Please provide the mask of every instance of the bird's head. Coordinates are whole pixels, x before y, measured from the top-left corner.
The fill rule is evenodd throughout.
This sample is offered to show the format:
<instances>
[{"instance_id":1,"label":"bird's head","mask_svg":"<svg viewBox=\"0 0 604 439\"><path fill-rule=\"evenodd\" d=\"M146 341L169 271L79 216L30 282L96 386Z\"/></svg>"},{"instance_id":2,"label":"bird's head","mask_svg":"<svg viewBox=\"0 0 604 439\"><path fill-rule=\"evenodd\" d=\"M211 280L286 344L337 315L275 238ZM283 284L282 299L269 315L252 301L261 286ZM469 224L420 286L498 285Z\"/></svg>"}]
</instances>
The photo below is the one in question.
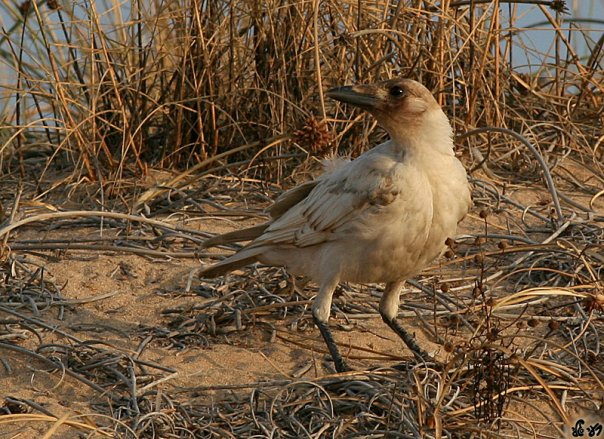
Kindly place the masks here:
<instances>
[{"instance_id":1,"label":"bird's head","mask_svg":"<svg viewBox=\"0 0 604 439\"><path fill-rule=\"evenodd\" d=\"M451 129L448 119L429 90L421 84L411 79L398 78L380 82L373 84L338 87L330 89L327 93L329 97L361 108L372 114L380 125L394 138L405 142L420 135L436 130L438 134L449 137L451 136Z\"/></svg>"}]
</instances>

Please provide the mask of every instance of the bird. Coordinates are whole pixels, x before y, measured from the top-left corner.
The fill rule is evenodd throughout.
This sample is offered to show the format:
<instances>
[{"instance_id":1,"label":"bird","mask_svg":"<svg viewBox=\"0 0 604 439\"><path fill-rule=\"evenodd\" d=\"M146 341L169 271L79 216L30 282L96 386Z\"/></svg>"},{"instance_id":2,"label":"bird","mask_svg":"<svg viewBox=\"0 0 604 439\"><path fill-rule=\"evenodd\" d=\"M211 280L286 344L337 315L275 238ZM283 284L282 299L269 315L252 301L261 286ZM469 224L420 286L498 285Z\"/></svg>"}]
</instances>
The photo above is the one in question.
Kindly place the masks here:
<instances>
[{"instance_id":1,"label":"bird","mask_svg":"<svg viewBox=\"0 0 604 439\"><path fill-rule=\"evenodd\" d=\"M214 278L256 262L272 266L282 266L291 274L304 276L318 284L318 293L312 303L312 317L327 346L337 373L351 370L341 355L328 326L334 291L341 282L366 283L386 283L378 306L382 319L407 345L418 361L432 361L431 357L397 321L401 294L405 281L418 274L446 250L446 239L455 237L457 226L471 207L471 195L466 170L454 153L453 132L449 120L430 91L417 81L406 78L395 78L374 83L336 87L326 91L326 96L369 112L389 136L388 140L368 150L353 160L337 160L323 175L283 192L267 210L270 220L259 225L209 238L201 246L208 247L235 242L250 241L235 253L215 264L202 267L199 275L203 278Z\"/></svg>"}]
</instances>

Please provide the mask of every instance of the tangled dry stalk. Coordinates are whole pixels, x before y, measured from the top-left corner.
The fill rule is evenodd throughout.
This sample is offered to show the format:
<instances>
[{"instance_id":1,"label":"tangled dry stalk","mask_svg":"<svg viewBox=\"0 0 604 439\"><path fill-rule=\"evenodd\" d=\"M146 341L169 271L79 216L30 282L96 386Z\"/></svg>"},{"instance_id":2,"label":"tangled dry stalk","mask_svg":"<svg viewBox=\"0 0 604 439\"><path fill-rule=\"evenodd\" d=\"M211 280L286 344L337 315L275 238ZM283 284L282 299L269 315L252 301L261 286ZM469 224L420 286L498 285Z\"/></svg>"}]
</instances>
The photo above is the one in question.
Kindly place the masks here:
<instances>
[{"instance_id":1,"label":"tangled dry stalk","mask_svg":"<svg viewBox=\"0 0 604 439\"><path fill-rule=\"evenodd\" d=\"M0 38L1 60L17 74L12 86L6 86L0 134L2 277L0 292L0 360L6 378L13 374L12 358L25 358L65 380L79 382L96 395L88 413L76 415L52 412L34 400L3 394L0 426L40 425L46 438L69 430L90 437L182 438L195 437L560 437L564 425L574 423L574 408L596 413L603 423L604 373L600 340L604 302L603 166L604 78L602 65L604 38L596 42L563 12L563 1L452 1L356 2L352 1L252 2L182 0L132 4L126 12L119 3L106 5L23 2L20 9L1 8L14 19ZM373 368L338 376L323 373L315 363L303 364L280 379L232 385L173 386L178 370L143 358L153 344L174 352L204 348L255 329L272 341L324 354L314 341L308 306L315 290L277 269L255 267L222 280L201 283L193 274L167 295L195 295L197 303L163 309L157 321L123 334L112 327L116 340L136 339L135 351L80 333L64 324L64 316L92 303L112 300L110 293L80 299L66 298L40 263L25 255L66 260L79 254L130 254L154 260L221 257L196 251L198 242L213 232L209 221L237 222L263 216L248 206L264 206L280 189L308 178L315 171L317 159L335 152L354 156L383 136L370 119L347 115L322 97L325 87L346 82L371 81L399 74L420 80L436 93L458 132L458 150L471 175L475 208L443 260L415 280L400 312L438 347L440 368L414 365L398 354L349 343L347 358ZM333 310L343 332L376 315L379 295L372 286L349 285L341 291ZM538 54L542 63L527 70L517 66L517 52L532 52L524 42L519 3L532 3L553 36L551 53ZM571 43L582 37L590 50L583 56Z\"/></svg>"}]
</instances>

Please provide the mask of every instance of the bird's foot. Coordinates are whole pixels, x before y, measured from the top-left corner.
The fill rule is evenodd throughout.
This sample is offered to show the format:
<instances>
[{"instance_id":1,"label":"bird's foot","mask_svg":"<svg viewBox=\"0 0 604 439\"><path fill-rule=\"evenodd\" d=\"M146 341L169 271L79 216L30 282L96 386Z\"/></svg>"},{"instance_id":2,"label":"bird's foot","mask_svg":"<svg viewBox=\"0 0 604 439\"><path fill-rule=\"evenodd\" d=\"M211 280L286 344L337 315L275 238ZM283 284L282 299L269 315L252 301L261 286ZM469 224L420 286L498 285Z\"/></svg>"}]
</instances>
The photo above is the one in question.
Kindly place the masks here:
<instances>
[{"instance_id":1,"label":"bird's foot","mask_svg":"<svg viewBox=\"0 0 604 439\"><path fill-rule=\"evenodd\" d=\"M338 373L349 372L353 370L346 362L343 358L340 357L336 359L332 358L337 374Z\"/></svg>"},{"instance_id":2,"label":"bird's foot","mask_svg":"<svg viewBox=\"0 0 604 439\"><path fill-rule=\"evenodd\" d=\"M414 367L416 365L409 363L411 362L403 362L392 365L391 368L401 372L407 372L411 371Z\"/></svg>"}]
</instances>

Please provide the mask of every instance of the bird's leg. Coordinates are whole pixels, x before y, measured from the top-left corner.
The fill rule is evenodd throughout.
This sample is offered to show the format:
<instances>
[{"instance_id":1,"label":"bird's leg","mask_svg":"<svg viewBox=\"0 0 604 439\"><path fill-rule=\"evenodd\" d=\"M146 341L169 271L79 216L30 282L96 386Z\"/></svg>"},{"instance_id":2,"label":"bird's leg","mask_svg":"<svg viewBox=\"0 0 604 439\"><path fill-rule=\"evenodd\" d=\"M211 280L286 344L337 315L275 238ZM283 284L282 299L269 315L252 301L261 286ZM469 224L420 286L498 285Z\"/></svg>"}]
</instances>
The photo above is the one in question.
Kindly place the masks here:
<instances>
[{"instance_id":1,"label":"bird's leg","mask_svg":"<svg viewBox=\"0 0 604 439\"><path fill-rule=\"evenodd\" d=\"M384 316L382 316L384 321L404 342L412 352L418 361L423 362L434 362L433 358L417 344L413 336L408 333L394 318L390 320Z\"/></svg>"},{"instance_id":2,"label":"bird's leg","mask_svg":"<svg viewBox=\"0 0 604 439\"><path fill-rule=\"evenodd\" d=\"M328 348L335 365L336 371L340 373L351 370L342 357L330 331L328 324L330 313L333 294L338 283L336 279L332 279L328 282L322 282L320 290L313 303L312 308L312 313L314 322L317 326Z\"/></svg>"},{"instance_id":3,"label":"bird's leg","mask_svg":"<svg viewBox=\"0 0 604 439\"><path fill-rule=\"evenodd\" d=\"M412 352L418 361L427 362L434 362L433 358L417 344L413 336L411 335L397 322L396 317L398 313L400 293L404 282L392 282L387 284L381 299L379 309L383 320L403 341Z\"/></svg>"},{"instance_id":4,"label":"bird's leg","mask_svg":"<svg viewBox=\"0 0 604 439\"><path fill-rule=\"evenodd\" d=\"M352 370L347 364L342 357L330 331L328 324L320 321L317 317L313 315L314 324L315 323L319 329L322 336L329 350L331 356L334 362L335 367L337 372L340 373Z\"/></svg>"}]
</instances>

